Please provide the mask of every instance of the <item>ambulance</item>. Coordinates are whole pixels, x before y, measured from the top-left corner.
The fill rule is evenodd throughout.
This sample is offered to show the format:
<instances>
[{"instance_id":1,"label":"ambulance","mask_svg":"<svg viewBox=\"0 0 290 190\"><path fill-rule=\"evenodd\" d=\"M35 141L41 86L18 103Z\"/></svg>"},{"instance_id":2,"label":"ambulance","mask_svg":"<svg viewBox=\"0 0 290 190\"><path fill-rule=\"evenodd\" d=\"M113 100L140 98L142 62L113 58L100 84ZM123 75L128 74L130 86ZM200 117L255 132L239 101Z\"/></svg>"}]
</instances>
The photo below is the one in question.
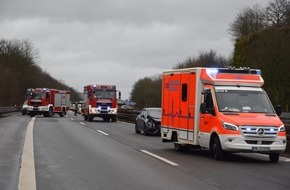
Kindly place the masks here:
<instances>
[{"instance_id":1,"label":"ambulance","mask_svg":"<svg viewBox=\"0 0 290 190\"><path fill-rule=\"evenodd\" d=\"M232 68L190 68L164 71L162 78L162 107L161 134L162 142L174 142L174 148L178 151L194 148L209 149L213 156L217 160L223 160L228 153L234 153L243 152L268 154L271 162L278 162L280 154L284 152L286 148L286 133L284 125L278 116L282 111L278 109L274 109L266 93L261 87L264 83L261 75L261 71L257 69L242 68L238 69Z\"/></svg>"}]
</instances>

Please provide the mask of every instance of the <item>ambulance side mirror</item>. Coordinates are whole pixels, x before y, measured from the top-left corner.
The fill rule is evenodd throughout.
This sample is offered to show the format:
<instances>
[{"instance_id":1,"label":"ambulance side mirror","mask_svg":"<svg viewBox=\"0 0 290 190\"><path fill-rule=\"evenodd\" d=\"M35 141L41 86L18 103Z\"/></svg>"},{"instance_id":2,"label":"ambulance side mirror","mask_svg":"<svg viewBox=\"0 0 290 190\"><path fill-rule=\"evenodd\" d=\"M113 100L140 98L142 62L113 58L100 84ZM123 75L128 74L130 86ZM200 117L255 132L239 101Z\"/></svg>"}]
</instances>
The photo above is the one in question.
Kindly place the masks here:
<instances>
[{"instance_id":1,"label":"ambulance side mirror","mask_svg":"<svg viewBox=\"0 0 290 190\"><path fill-rule=\"evenodd\" d=\"M281 105L277 105L275 108L276 113L279 117L282 113L282 106Z\"/></svg>"},{"instance_id":2,"label":"ambulance side mirror","mask_svg":"<svg viewBox=\"0 0 290 190\"><path fill-rule=\"evenodd\" d=\"M201 103L200 108L200 112L203 114L207 113L206 112L206 103Z\"/></svg>"}]
</instances>

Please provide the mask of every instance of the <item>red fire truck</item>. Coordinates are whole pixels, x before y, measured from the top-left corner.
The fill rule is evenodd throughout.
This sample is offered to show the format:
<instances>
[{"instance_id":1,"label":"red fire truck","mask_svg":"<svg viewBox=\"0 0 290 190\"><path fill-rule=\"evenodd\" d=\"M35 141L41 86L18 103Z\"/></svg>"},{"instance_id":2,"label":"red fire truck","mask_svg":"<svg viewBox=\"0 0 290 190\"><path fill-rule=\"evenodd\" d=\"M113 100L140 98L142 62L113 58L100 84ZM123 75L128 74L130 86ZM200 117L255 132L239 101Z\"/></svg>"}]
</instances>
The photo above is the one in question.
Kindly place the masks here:
<instances>
[{"instance_id":1,"label":"red fire truck","mask_svg":"<svg viewBox=\"0 0 290 190\"><path fill-rule=\"evenodd\" d=\"M92 121L94 117L98 117L102 118L104 121L110 121L116 122L117 118L117 97L116 99L117 93L116 86L114 85L88 85L84 87L84 101L83 108L84 120ZM120 91L119 93L119 100L120 98Z\"/></svg>"},{"instance_id":2,"label":"red fire truck","mask_svg":"<svg viewBox=\"0 0 290 190\"><path fill-rule=\"evenodd\" d=\"M60 115L60 117L63 117L69 109L70 101L70 91L65 90L61 90L44 88L36 88L34 89L32 88L27 90L26 98L27 100L27 110L29 113L31 117L32 117L39 114L43 114L44 117L51 117L56 113Z\"/></svg>"},{"instance_id":3,"label":"red fire truck","mask_svg":"<svg viewBox=\"0 0 290 190\"><path fill-rule=\"evenodd\" d=\"M277 115L281 114L281 109L274 109L266 93L261 87L264 82L261 76L261 71L256 69L242 68L243 69L225 68L216 69L212 68L189 68L167 71L163 72L162 103L161 137L164 142L174 142L174 146L176 150L180 150L198 147L204 149L209 149L212 153L215 159L220 160L224 158L229 153L242 152L261 153L269 155L270 161L275 162L279 161L279 154L286 150L286 134L285 127Z\"/></svg>"}]
</instances>

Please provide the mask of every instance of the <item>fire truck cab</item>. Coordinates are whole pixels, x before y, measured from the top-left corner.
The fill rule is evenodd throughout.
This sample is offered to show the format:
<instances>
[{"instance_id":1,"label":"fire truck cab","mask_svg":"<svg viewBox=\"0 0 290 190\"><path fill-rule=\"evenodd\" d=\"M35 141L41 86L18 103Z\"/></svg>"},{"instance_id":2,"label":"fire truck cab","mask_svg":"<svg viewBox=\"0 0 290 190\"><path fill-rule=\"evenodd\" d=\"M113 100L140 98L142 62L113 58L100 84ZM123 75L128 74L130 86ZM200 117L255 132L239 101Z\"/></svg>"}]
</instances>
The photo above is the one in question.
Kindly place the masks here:
<instances>
[{"instance_id":1,"label":"fire truck cab","mask_svg":"<svg viewBox=\"0 0 290 190\"><path fill-rule=\"evenodd\" d=\"M247 152L268 154L271 162L278 162L280 153L284 152L286 148L286 133L284 125L277 115L266 93L261 87L264 82L261 76L261 71L256 69L212 68L187 68L167 71L163 72L162 97L162 108L161 137L163 142L174 142L175 149L179 151L190 148L196 148L209 149L212 153L215 159L222 160L226 155L225 153Z\"/></svg>"}]
</instances>

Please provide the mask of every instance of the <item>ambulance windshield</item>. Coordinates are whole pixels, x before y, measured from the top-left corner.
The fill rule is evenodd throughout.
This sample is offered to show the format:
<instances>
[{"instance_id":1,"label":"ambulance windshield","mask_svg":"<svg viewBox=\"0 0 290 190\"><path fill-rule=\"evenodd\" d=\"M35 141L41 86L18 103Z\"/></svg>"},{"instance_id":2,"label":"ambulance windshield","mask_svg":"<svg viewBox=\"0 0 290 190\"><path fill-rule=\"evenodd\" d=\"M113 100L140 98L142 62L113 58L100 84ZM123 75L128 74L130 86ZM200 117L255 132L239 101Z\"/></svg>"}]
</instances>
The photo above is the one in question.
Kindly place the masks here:
<instances>
[{"instance_id":1,"label":"ambulance windshield","mask_svg":"<svg viewBox=\"0 0 290 190\"><path fill-rule=\"evenodd\" d=\"M273 114L275 113L271 104L265 92L261 90L262 91L244 90L234 90L220 89L216 89L215 91L218 107L220 112L239 112L260 113L266 113Z\"/></svg>"}]
</instances>

